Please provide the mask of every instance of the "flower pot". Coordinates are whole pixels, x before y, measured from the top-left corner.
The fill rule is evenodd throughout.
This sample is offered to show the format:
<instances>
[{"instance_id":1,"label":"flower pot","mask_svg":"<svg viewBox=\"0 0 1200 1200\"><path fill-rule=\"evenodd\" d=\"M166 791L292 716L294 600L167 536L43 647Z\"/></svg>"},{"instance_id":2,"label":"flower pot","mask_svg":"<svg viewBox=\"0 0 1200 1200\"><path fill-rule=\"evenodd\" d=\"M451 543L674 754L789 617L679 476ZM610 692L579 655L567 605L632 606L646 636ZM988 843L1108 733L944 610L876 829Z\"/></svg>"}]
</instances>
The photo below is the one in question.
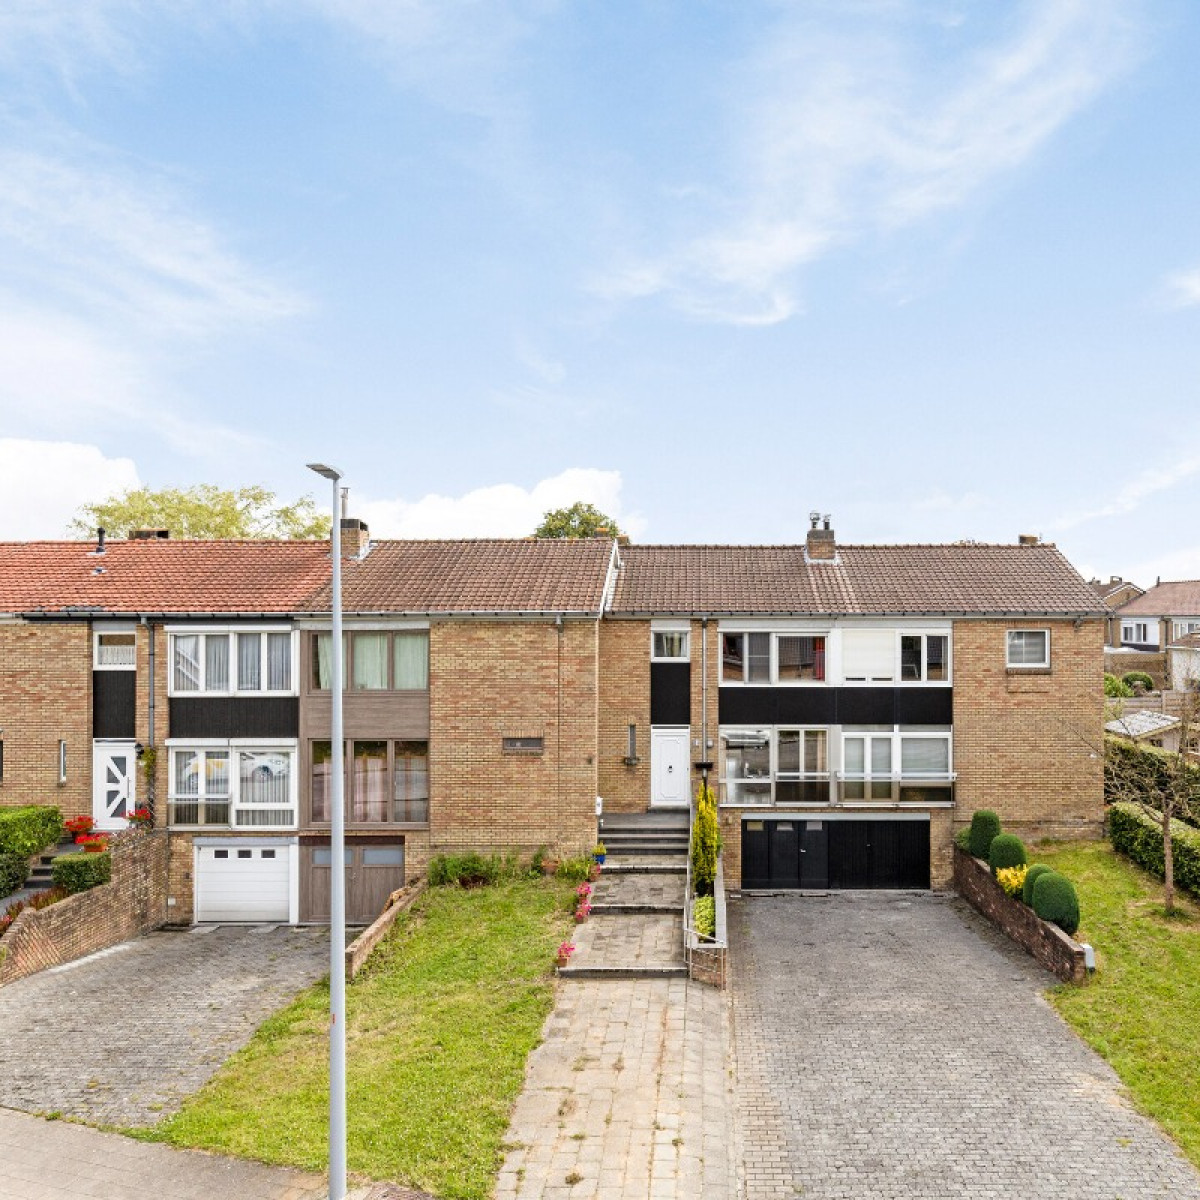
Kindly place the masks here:
<instances>
[{"instance_id":1,"label":"flower pot","mask_svg":"<svg viewBox=\"0 0 1200 1200\"><path fill-rule=\"evenodd\" d=\"M83 849L85 853L99 853L104 852L107 848L106 844L98 843L85 843Z\"/></svg>"},{"instance_id":2,"label":"flower pot","mask_svg":"<svg viewBox=\"0 0 1200 1200\"><path fill-rule=\"evenodd\" d=\"M558 956L556 959L556 965L558 968L562 968L568 965L570 961L570 956Z\"/></svg>"},{"instance_id":3,"label":"flower pot","mask_svg":"<svg viewBox=\"0 0 1200 1200\"><path fill-rule=\"evenodd\" d=\"M594 854L593 857L595 863L599 865L603 865L606 860L606 853L604 854Z\"/></svg>"},{"instance_id":4,"label":"flower pot","mask_svg":"<svg viewBox=\"0 0 1200 1200\"><path fill-rule=\"evenodd\" d=\"M575 915L575 919L576 923L584 923L588 918L588 914L584 913L577 912Z\"/></svg>"}]
</instances>

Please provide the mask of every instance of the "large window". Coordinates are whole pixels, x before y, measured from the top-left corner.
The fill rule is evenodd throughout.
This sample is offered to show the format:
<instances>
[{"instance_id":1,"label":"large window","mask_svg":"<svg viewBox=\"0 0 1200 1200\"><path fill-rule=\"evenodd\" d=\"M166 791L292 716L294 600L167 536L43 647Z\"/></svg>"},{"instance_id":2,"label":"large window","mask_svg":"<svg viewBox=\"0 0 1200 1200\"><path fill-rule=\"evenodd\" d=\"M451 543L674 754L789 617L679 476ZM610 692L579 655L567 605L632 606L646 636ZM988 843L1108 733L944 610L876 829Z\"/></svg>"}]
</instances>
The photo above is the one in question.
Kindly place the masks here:
<instances>
[{"instance_id":1,"label":"large window","mask_svg":"<svg viewBox=\"0 0 1200 1200\"><path fill-rule=\"evenodd\" d=\"M900 640L901 680L907 682L919 681L928 682L946 682L949 678L949 637L944 634L902 634Z\"/></svg>"},{"instance_id":2,"label":"large window","mask_svg":"<svg viewBox=\"0 0 1200 1200\"><path fill-rule=\"evenodd\" d=\"M722 651L722 682L760 684L810 682L824 682L826 677L826 636L821 634L752 632L724 632L721 637Z\"/></svg>"},{"instance_id":3,"label":"large window","mask_svg":"<svg viewBox=\"0 0 1200 1200\"><path fill-rule=\"evenodd\" d=\"M169 690L171 694L267 694L292 692L294 644L292 632L284 630L265 630L243 631L222 630L198 632L174 632L170 636L172 665Z\"/></svg>"},{"instance_id":4,"label":"large window","mask_svg":"<svg viewBox=\"0 0 1200 1200\"><path fill-rule=\"evenodd\" d=\"M352 691L412 691L428 689L429 667L429 636L427 630L402 630L398 631L354 631L345 633L343 644L343 686ZM332 645L330 633L323 632L312 635L312 687L316 690L328 690L332 677Z\"/></svg>"},{"instance_id":5,"label":"large window","mask_svg":"<svg viewBox=\"0 0 1200 1200\"><path fill-rule=\"evenodd\" d=\"M949 631L848 626L829 632L798 630L751 631L723 628L721 635L721 684L726 685L750 684L778 686L832 683L874 686L895 686L901 684L949 684L951 676L951 649Z\"/></svg>"},{"instance_id":6,"label":"large window","mask_svg":"<svg viewBox=\"0 0 1200 1200\"><path fill-rule=\"evenodd\" d=\"M829 775L827 759L828 734L825 729L762 727L758 728L724 728L721 732L722 758L722 801L731 804L753 805L820 804L829 801Z\"/></svg>"},{"instance_id":7,"label":"large window","mask_svg":"<svg viewBox=\"0 0 1200 1200\"><path fill-rule=\"evenodd\" d=\"M170 747L169 778L170 825L175 826L221 826L239 828L295 828L296 822L294 751L291 747L260 746Z\"/></svg>"},{"instance_id":8,"label":"large window","mask_svg":"<svg viewBox=\"0 0 1200 1200\"><path fill-rule=\"evenodd\" d=\"M951 769L951 730L947 727L900 727L845 728L842 738L841 798L845 801L900 801L923 802L949 800L948 789L954 778Z\"/></svg>"},{"instance_id":9,"label":"large window","mask_svg":"<svg viewBox=\"0 0 1200 1200\"><path fill-rule=\"evenodd\" d=\"M346 820L355 823L384 823L427 824L429 808L428 765L428 742L376 740L347 741L345 751L345 784ZM311 820L316 823L330 822L332 813L332 745L328 740L311 743Z\"/></svg>"},{"instance_id":10,"label":"large window","mask_svg":"<svg viewBox=\"0 0 1200 1200\"><path fill-rule=\"evenodd\" d=\"M1048 630L1009 630L1007 634L1006 665L1010 667L1047 668L1050 664L1050 636Z\"/></svg>"}]
</instances>

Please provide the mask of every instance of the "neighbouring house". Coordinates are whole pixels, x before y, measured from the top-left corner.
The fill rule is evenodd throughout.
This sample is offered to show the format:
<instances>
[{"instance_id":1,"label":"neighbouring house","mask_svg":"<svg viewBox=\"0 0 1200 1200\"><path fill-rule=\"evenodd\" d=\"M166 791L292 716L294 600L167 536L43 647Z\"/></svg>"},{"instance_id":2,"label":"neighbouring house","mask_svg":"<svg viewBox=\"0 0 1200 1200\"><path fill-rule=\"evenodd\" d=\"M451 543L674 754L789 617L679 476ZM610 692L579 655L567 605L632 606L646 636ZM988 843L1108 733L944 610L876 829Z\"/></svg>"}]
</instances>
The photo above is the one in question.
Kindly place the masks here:
<instances>
[{"instance_id":1,"label":"neighbouring house","mask_svg":"<svg viewBox=\"0 0 1200 1200\"><path fill-rule=\"evenodd\" d=\"M1132 582L1115 575L1106 583L1098 579L1091 580L1090 585L1101 601L1113 611L1107 620L1106 646L1117 647L1121 645L1121 616L1119 610L1129 602L1144 594L1145 590Z\"/></svg>"},{"instance_id":2,"label":"neighbouring house","mask_svg":"<svg viewBox=\"0 0 1200 1200\"><path fill-rule=\"evenodd\" d=\"M1200 632L1200 580L1160 582L1123 606L1121 610L1121 645L1142 651L1163 652L1173 642L1191 633ZM1171 679L1170 686L1178 686Z\"/></svg>"},{"instance_id":3,"label":"neighbouring house","mask_svg":"<svg viewBox=\"0 0 1200 1200\"><path fill-rule=\"evenodd\" d=\"M1179 717L1166 713L1142 709L1130 709L1105 724L1105 732L1135 743L1143 743L1172 752L1178 752L1182 723Z\"/></svg>"},{"instance_id":4,"label":"neighbouring house","mask_svg":"<svg viewBox=\"0 0 1200 1200\"><path fill-rule=\"evenodd\" d=\"M372 541L359 520L342 524L348 912L352 920L369 919L392 889L422 873L433 854L459 851L580 852L596 838L598 813L686 810L704 773L718 790L728 880L732 887L948 887L953 833L979 807L995 808L1008 828L1027 836L1095 834L1101 823L1102 656L1107 609L1056 548L1024 537L1019 545L840 546L827 522L794 546L635 546L609 539ZM151 793L171 843L170 907L175 921L327 921L330 842L330 563L328 543L189 542L158 538L113 542L0 545L0 805L50 801L119 825L127 808ZM138 777L138 751L154 768Z\"/></svg>"},{"instance_id":5,"label":"neighbouring house","mask_svg":"<svg viewBox=\"0 0 1200 1200\"><path fill-rule=\"evenodd\" d=\"M1180 691L1191 691L1200 690L1200 632L1190 632L1172 638L1167 647L1168 670L1174 688Z\"/></svg>"}]
</instances>

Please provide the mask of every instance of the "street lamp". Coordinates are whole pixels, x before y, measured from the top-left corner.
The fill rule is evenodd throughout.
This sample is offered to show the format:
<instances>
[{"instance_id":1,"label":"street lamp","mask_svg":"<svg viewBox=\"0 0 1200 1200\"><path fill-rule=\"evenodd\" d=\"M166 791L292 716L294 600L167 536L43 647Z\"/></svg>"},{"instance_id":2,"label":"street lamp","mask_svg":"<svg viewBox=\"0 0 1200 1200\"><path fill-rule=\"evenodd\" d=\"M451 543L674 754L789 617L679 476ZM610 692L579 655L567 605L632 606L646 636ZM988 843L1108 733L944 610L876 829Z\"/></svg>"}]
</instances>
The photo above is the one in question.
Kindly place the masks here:
<instances>
[{"instance_id":1,"label":"street lamp","mask_svg":"<svg viewBox=\"0 0 1200 1200\"><path fill-rule=\"evenodd\" d=\"M307 467L333 483L331 547L332 555L331 644L331 768L330 963L330 1032L329 1051L330 1073L329 1126L329 1200L344 1200L346 1193L346 1043L345 950L345 869L343 701L341 565L341 471L322 463L309 463Z\"/></svg>"}]
</instances>

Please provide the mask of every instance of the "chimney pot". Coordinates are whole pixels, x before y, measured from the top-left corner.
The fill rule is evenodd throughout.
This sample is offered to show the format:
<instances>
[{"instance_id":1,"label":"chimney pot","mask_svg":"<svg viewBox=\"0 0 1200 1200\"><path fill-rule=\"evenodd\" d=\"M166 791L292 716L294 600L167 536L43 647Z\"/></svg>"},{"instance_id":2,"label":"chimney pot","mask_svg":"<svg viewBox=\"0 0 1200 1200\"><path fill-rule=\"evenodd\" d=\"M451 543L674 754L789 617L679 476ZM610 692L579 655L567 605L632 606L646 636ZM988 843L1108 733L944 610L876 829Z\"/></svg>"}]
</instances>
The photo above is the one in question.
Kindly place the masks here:
<instances>
[{"instance_id":1,"label":"chimney pot","mask_svg":"<svg viewBox=\"0 0 1200 1200\"><path fill-rule=\"evenodd\" d=\"M1022 546L1037 546L1040 542L1040 536L1032 534L1020 534L1018 538L1018 544Z\"/></svg>"},{"instance_id":2,"label":"chimney pot","mask_svg":"<svg viewBox=\"0 0 1200 1200\"><path fill-rule=\"evenodd\" d=\"M359 518L342 518L340 533L340 551L343 558L363 559L369 551L370 546L369 531L367 525Z\"/></svg>"}]
</instances>

